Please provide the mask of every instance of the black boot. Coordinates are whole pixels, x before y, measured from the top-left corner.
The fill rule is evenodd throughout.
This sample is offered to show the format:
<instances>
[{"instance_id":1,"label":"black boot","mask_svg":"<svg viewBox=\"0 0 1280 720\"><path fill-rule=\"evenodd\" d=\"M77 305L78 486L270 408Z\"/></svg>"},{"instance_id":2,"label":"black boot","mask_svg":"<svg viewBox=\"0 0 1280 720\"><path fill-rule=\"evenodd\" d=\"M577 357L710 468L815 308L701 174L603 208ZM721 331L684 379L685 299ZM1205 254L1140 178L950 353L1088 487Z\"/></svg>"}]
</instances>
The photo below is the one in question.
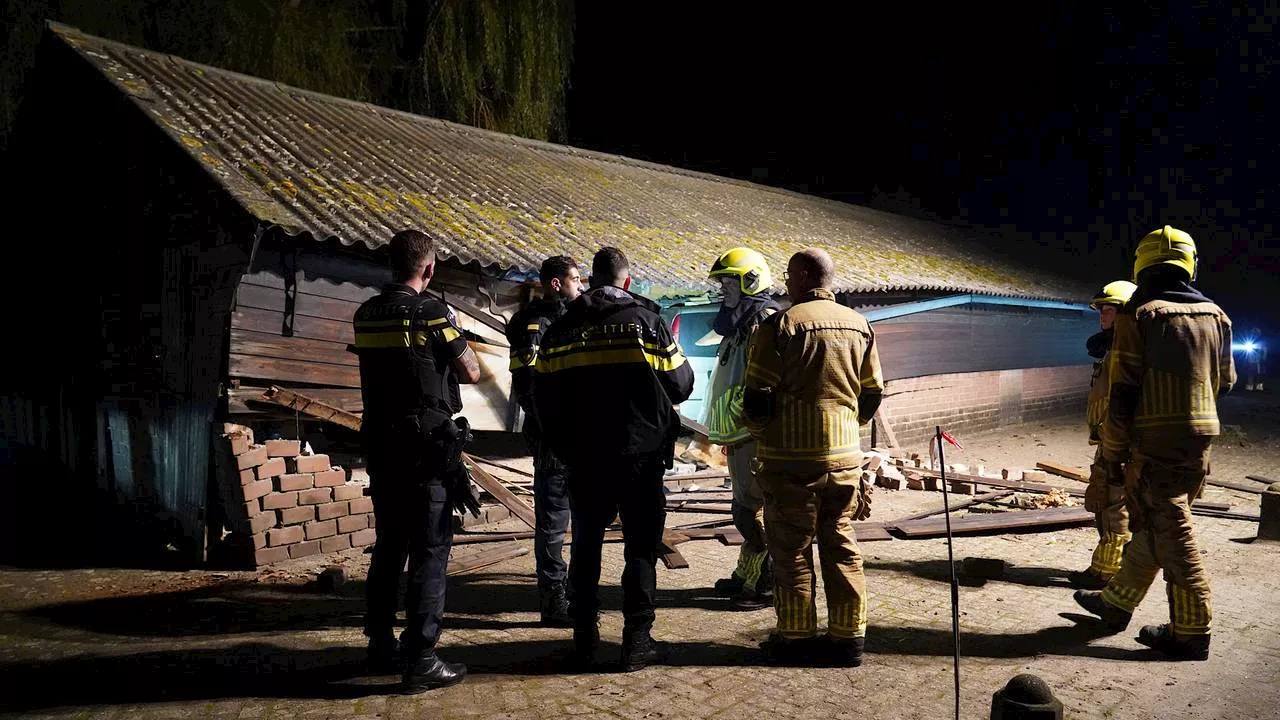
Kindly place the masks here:
<instances>
[{"instance_id":1,"label":"black boot","mask_svg":"<svg viewBox=\"0 0 1280 720\"><path fill-rule=\"evenodd\" d=\"M836 638L828 634L824 636L823 651L827 665L831 667L861 667L863 660L865 638L861 637L853 638Z\"/></svg>"},{"instance_id":2,"label":"black boot","mask_svg":"<svg viewBox=\"0 0 1280 720\"><path fill-rule=\"evenodd\" d=\"M761 593L754 589L748 589L744 587L740 592L731 599L731 605L735 610L752 611L772 607L773 603L772 594Z\"/></svg>"},{"instance_id":3,"label":"black boot","mask_svg":"<svg viewBox=\"0 0 1280 720\"><path fill-rule=\"evenodd\" d=\"M788 639L774 632L764 641L760 645L768 660L775 664L793 666L808 667L821 665L824 655L821 638L815 637Z\"/></svg>"},{"instance_id":4,"label":"black boot","mask_svg":"<svg viewBox=\"0 0 1280 720\"><path fill-rule=\"evenodd\" d=\"M1175 659L1204 661L1208 659L1209 653L1210 635L1197 635L1178 638L1173 632L1169 625L1149 625L1141 628L1136 639L1140 643Z\"/></svg>"},{"instance_id":5,"label":"black boot","mask_svg":"<svg viewBox=\"0 0 1280 720\"><path fill-rule=\"evenodd\" d=\"M621 659L621 667L624 672L630 672L638 670L658 662L659 658L658 644L653 640L648 630L633 632L624 632Z\"/></svg>"},{"instance_id":6,"label":"black boot","mask_svg":"<svg viewBox=\"0 0 1280 720\"><path fill-rule=\"evenodd\" d=\"M548 627L557 627L564 628L573 627L573 620L570 614L564 584L557 583L548 587L539 587L539 605L542 625Z\"/></svg>"},{"instance_id":7,"label":"black boot","mask_svg":"<svg viewBox=\"0 0 1280 720\"><path fill-rule=\"evenodd\" d=\"M388 674L400 671L400 650L399 643L393 635L371 638L368 644L367 661L369 671L375 674Z\"/></svg>"},{"instance_id":8,"label":"black boot","mask_svg":"<svg viewBox=\"0 0 1280 720\"><path fill-rule=\"evenodd\" d=\"M732 597L740 593L744 586L744 580L735 573L728 578L723 578L716 581L713 587L715 593L723 597Z\"/></svg>"},{"instance_id":9,"label":"black boot","mask_svg":"<svg viewBox=\"0 0 1280 720\"><path fill-rule=\"evenodd\" d=\"M599 631L597 622L593 621L588 624L575 624L573 633L574 649L569 661L571 668L576 669L586 669L594 666L596 653L599 645Z\"/></svg>"},{"instance_id":10,"label":"black boot","mask_svg":"<svg viewBox=\"0 0 1280 720\"><path fill-rule=\"evenodd\" d=\"M1103 625L1113 634L1121 632L1127 627L1133 615L1104 601L1100 591L1077 590L1074 594L1075 601L1083 608L1100 618Z\"/></svg>"},{"instance_id":11,"label":"black boot","mask_svg":"<svg viewBox=\"0 0 1280 720\"><path fill-rule=\"evenodd\" d=\"M1110 579L1097 574L1090 569L1080 571L1072 571L1068 573L1068 580L1071 587L1088 590L1101 590L1105 588Z\"/></svg>"},{"instance_id":12,"label":"black boot","mask_svg":"<svg viewBox=\"0 0 1280 720\"><path fill-rule=\"evenodd\" d=\"M415 694L434 689L446 687L462 682L467 672L466 665L459 663L449 663L442 660L433 652L428 652L419 656L417 660L408 665L402 678L402 694Z\"/></svg>"}]
</instances>

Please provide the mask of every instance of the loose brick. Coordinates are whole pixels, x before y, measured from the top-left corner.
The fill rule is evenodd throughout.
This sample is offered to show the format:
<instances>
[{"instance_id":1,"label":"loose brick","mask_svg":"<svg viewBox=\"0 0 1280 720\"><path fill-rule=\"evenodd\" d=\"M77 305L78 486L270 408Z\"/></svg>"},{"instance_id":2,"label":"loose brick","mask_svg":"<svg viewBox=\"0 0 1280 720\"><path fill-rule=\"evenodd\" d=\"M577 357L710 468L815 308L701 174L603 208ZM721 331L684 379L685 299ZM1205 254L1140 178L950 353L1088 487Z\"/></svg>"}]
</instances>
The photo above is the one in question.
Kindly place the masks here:
<instances>
[{"instance_id":1,"label":"loose brick","mask_svg":"<svg viewBox=\"0 0 1280 720\"><path fill-rule=\"evenodd\" d=\"M254 517L249 520L249 529L251 533L258 533L267 531L276 525L276 518L274 513L266 513L264 512Z\"/></svg>"},{"instance_id":2,"label":"loose brick","mask_svg":"<svg viewBox=\"0 0 1280 720\"><path fill-rule=\"evenodd\" d=\"M298 492L273 492L262 498L262 505L264 509L273 510L283 509L298 506Z\"/></svg>"},{"instance_id":3,"label":"loose brick","mask_svg":"<svg viewBox=\"0 0 1280 720\"><path fill-rule=\"evenodd\" d=\"M250 519L255 517L263 511L258 498L244 502L242 505L244 513L243 517Z\"/></svg>"},{"instance_id":4,"label":"loose brick","mask_svg":"<svg viewBox=\"0 0 1280 720\"><path fill-rule=\"evenodd\" d=\"M328 471L331 467L328 455L322 454L316 455L301 455L290 459L290 463L295 473L314 473Z\"/></svg>"},{"instance_id":5,"label":"loose brick","mask_svg":"<svg viewBox=\"0 0 1280 720\"><path fill-rule=\"evenodd\" d=\"M369 515L365 514L359 514L357 515L348 515L337 519L339 533L350 533L368 528L368 523Z\"/></svg>"},{"instance_id":6,"label":"loose brick","mask_svg":"<svg viewBox=\"0 0 1280 720\"><path fill-rule=\"evenodd\" d=\"M265 444L269 456L274 458L295 457L300 454L300 441L296 440L276 439L268 440Z\"/></svg>"},{"instance_id":7,"label":"loose brick","mask_svg":"<svg viewBox=\"0 0 1280 720\"><path fill-rule=\"evenodd\" d=\"M290 558L300 558L321 553L321 543L318 541L309 541L288 546L288 550Z\"/></svg>"},{"instance_id":8,"label":"loose brick","mask_svg":"<svg viewBox=\"0 0 1280 720\"><path fill-rule=\"evenodd\" d=\"M332 498L332 493L330 488L317 488L313 489L301 491L299 495L299 505L315 505L323 503L330 502Z\"/></svg>"},{"instance_id":9,"label":"loose brick","mask_svg":"<svg viewBox=\"0 0 1280 720\"><path fill-rule=\"evenodd\" d=\"M325 553L336 552L350 548L350 535L342 534L326 538L321 541L321 551Z\"/></svg>"},{"instance_id":10,"label":"loose brick","mask_svg":"<svg viewBox=\"0 0 1280 720\"><path fill-rule=\"evenodd\" d=\"M317 515L320 521L338 518L348 514L349 511L348 502L338 502L322 504L317 506Z\"/></svg>"},{"instance_id":11,"label":"loose brick","mask_svg":"<svg viewBox=\"0 0 1280 720\"><path fill-rule=\"evenodd\" d=\"M253 533L251 537L255 550L259 550L267 547L267 537L266 532Z\"/></svg>"},{"instance_id":12,"label":"loose brick","mask_svg":"<svg viewBox=\"0 0 1280 720\"><path fill-rule=\"evenodd\" d=\"M276 477L285 474L286 466L283 458L270 458L269 460L256 468L257 477L261 480Z\"/></svg>"},{"instance_id":13,"label":"loose brick","mask_svg":"<svg viewBox=\"0 0 1280 720\"><path fill-rule=\"evenodd\" d=\"M373 502L371 498L366 497L362 497L350 501L350 506L349 510L351 514L369 513L373 511Z\"/></svg>"},{"instance_id":14,"label":"loose brick","mask_svg":"<svg viewBox=\"0 0 1280 720\"><path fill-rule=\"evenodd\" d=\"M254 469L251 468L239 471L240 481L241 486L257 481L257 477Z\"/></svg>"},{"instance_id":15,"label":"loose brick","mask_svg":"<svg viewBox=\"0 0 1280 720\"><path fill-rule=\"evenodd\" d=\"M255 550L255 561L258 566L273 564L290 558L287 547L268 547Z\"/></svg>"},{"instance_id":16,"label":"loose brick","mask_svg":"<svg viewBox=\"0 0 1280 720\"><path fill-rule=\"evenodd\" d=\"M337 501L353 500L362 497L362 486L355 484L344 484L333 488L333 498Z\"/></svg>"},{"instance_id":17,"label":"loose brick","mask_svg":"<svg viewBox=\"0 0 1280 720\"><path fill-rule=\"evenodd\" d=\"M238 455L236 458L238 470L243 470L259 466L265 463L268 459L265 446L258 446L242 454Z\"/></svg>"},{"instance_id":18,"label":"loose brick","mask_svg":"<svg viewBox=\"0 0 1280 720\"><path fill-rule=\"evenodd\" d=\"M231 451L233 455L240 455L248 452L251 448L251 439L247 434L241 433L235 433L227 436Z\"/></svg>"},{"instance_id":19,"label":"loose brick","mask_svg":"<svg viewBox=\"0 0 1280 720\"><path fill-rule=\"evenodd\" d=\"M337 533L336 520L325 520L304 524L305 536L307 540L312 540L319 539L331 536Z\"/></svg>"},{"instance_id":20,"label":"loose brick","mask_svg":"<svg viewBox=\"0 0 1280 720\"><path fill-rule=\"evenodd\" d=\"M278 511L279 525L296 525L301 523L314 521L316 518L315 506L310 505L296 507L283 509Z\"/></svg>"},{"instance_id":21,"label":"loose brick","mask_svg":"<svg viewBox=\"0 0 1280 720\"><path fill-rule=\"evenodd\" d=\"M367 529L352 533L350 536L352 547L363 547L372 544L376 541L376 531L372 529Z\"/></svg>"},{"instance_id":22,"label":"loose brick","mask_svg":"<svg viewBox=\"0 0 1280 720\"><path fill-rule=\"evenodd\" d=\"M273 491L273 483L269 480L262 480L243 486L244 498L246 502L260 498Z\"/></svg>"},{"instance_id":23,"label":"loose brick","mask_svg":"<svg viewBox=\"0 0 1280 720\"><path fill-rule=\"evenodd\" d=\"M273 547L283 545L300 542L304 539L305 535L303 527L299 526L286 527L278 528L268 531L268 545Z\"/></svg>"},{"instance_id":24,"label":"loose brick","mask_svg":"<svg viewBox=\"0 0 1280 720\"><path fill-rule=\"evenodd\" d=\"M284 474L275 479L277 490L283 492L304 490L311 489L314 485L314 475L310 473L305 473L301 474Z\"/></svg>"},{"instance_id":25,"label":"loose brick","mask_svg":"<svg viewBox=\"0 0 1280 720\"><path fill-rule=\"evenodd\" d=\"M315 487L334 487L346 484L346 474L345 470L338 468L315 473Z\"/></svg>"}]
</instances>

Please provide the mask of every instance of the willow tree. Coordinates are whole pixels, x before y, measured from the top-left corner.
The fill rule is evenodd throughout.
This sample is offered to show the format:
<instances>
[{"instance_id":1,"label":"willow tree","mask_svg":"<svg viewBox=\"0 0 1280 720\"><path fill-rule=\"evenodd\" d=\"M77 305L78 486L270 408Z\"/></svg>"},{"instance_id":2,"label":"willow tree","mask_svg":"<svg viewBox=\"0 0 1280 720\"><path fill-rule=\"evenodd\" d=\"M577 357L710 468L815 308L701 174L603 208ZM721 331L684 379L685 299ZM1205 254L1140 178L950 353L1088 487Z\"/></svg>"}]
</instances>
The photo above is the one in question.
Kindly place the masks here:
<instances>
[{"instance_id":1,"label":"willow tree","mask_svg":"<svg viewBox=\"0 0 1280 720\"><path fill-rule=\"evenodd\" d=\"M566 136L565 102L573 52L574 0L390 0L389 9L392 21L401 29L400 44L401 57L411 69L410 82L399 84L399 97L387 98L394 104L427 114L481 127L538 139L563 140Z\"/></svg>"}]
</instances>

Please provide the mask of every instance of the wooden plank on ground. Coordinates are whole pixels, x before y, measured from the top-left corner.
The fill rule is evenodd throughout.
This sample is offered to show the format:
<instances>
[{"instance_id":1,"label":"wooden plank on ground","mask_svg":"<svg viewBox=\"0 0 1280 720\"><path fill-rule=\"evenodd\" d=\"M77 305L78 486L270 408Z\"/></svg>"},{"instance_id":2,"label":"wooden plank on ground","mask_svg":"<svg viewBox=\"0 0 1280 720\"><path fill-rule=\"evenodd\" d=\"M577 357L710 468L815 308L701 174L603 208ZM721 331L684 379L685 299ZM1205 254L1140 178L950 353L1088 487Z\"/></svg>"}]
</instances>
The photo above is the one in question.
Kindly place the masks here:
<instances>
[{"instance_id":1,"label":"wooden plank on ground","mask_svg":"<svg viewBox=\"0 0 1280 720\"><path fill-rule=\"evenodd\" d=\"M1062 477L1083 482L1089 482L1089 473L1083 470L1051 462L1037 462L1037 468Z\"/></svg>"},{"instance_id":2,"label":"wooden plank on ground","mask_svg":"<svg viewBox=\"0 0 1280 720\"><path fill-rule=\"evenodd\" d=\"M1266 477L1258 475L1247 475L1246 478L1250 480L1270 485L1278 481L1270 479Z\"/></svg>"},{"instance_id":3,"label":"wooden plank on ground","mask_svg":"<svg viewBox=\"0 0 1280 720\"><path fill-rule=\"evenodd\" d=\"M446 574L455 575L491 566L507 560L522 556L531 552L528 547L515 543L510 543L481 551L467 557L458 559L451 558L448 564Z\"/></svg>"},{"instance_id":4,"label":"wooden plank on ground","mask_svg":"<svg viewBox=\"0 0 1280 720\"><path fill-rule=\"evenodd\" d=\"M666 568L671 569L684 569L690 567L687 559L674 547L692 538L678 531L668 530L663 533L660 558Z\"/></svg>"},{"instance_id":5,"label":"wooden plank on ground","mask_svg":"<svg viewBox=\"0 0 1280 720\"><path fill-rule=\"evenodd\" d=\"M1193 510L1193 513L1199 516L1246 521L1260 522L1260 515L1256 514L1205 510Z\"/></svg>"},{"instance_id":6,"label":"wooden plank on ground","mask_svg":"<svg viewBox=\"0 0 1280 720\"><path fill-rule=\"evenodd\" d=\"M998 500L1013 494L1014 490L1000 490L980 495L950 504L950 511L954 512L968 507L972 505ZM924 511L888 522L883 524L887 527L894 527L901 523L927 518L947 512L945 507L937 507L933 509Z\"/></svg>"},{"instance_id":7,"label":"wooden plank on ground","mask_svg":"<svg viewBox=\"0 0 1280 720\"><path fill-rule=\"evenodd\" d=\"M705 426L681 414L680 418L682 426L692 431L698 439L709 443L709 431Z\"/></svg>"},{"instance_id":8,"label":"wooden plank on ground","mask_svg":"<svg viewBox=\"0 0 1280 720\"><path fill-rule=\"evenodd\" d=\"M732 514L731 506L727 504L723 505L719 505L702 503L679 503L666 506L667 513L674 512L698 513L713 514Z\"/></svg>"},{"instance_id":9,"label":"wooden plank on ground","mask_svg":"<svg viewBox=\"0 0 1280 720\"><path fill-rule=\"evenodd\" d=\"M533 473L502 463L493 460L485 457L473 455L471 457L475 460L488 465L529 478L534 477Z\"/></svg>"},{"instance_id":10,"label":"wooden plank on ground","mask_svg":"<svg viewBox=\"0 0 1280 720\"><path fill-rule=\"evenodd\" d=\"M987 515L973 515L950 519L952 535L970 534L1037 528L1053 528L1094 523L1094 514L1079 507L1026 511L1019 511ZM946 536L946 518L934 517L902 523L897 526L897 532L910 539Z\"/></svg>"},{"instance_id":11,"label":"wooden plank on ground","mask_svg":"<svg viewBox=\"0 0 1280 720\"><path fill-rule=\"evenodd\" d=\"M1208 485L1229 489L1241 492L1261 495L1266 489L1264 486L1225 480L1218 480L1210 477L1205 480Z\"/></svg>"},{"instance_id":12,"label":"wooden plank on ground","mask_svg":"<svg viewBox=\"0 0 1280 720\"><path fill-rule=\"evenodd\" d=\"M947 479L968 483L1025 492L1046 493L1056 490L1081 499L1085 496L1085 490L1081 489L1059 487L1041 484L1006 480L966 474L951 473L947 472ZM1230 504L1212 503L1197 500L1192 503L1192 510L1226 510L1230 508ZM938 471L921 468L907 469L911 472L932 477L941 477Z\"/></svg>"},{"instance_id":13,"label":"wooden plank on ground","mask_svg":"<svg viewBox=\"0 0 1280 720\"><path fill-rule=\"evenodd\" d=\"M477 462L464 452L461 459L469 466L473 481L511 511L514 515L531 528L535 528L535 516L532 508L498 480L482 468Z\"/></svg>"}]
</instances>

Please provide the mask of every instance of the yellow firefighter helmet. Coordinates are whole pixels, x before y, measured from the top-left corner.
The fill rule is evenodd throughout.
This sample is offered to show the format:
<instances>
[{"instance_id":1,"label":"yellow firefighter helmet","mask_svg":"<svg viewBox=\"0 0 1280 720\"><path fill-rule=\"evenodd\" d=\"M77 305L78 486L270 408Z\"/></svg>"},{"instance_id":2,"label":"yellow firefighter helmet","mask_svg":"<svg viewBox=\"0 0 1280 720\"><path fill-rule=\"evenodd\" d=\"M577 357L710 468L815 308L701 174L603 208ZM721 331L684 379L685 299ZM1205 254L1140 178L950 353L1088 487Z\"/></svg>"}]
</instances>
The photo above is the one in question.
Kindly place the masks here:
<instances>
[{"instance_id":1,"label":"yellow firefighter helmet","mask_svg":"<svg viewBox=\"0 0 1280 720\"><path fill-rule=\"evenodd\" d=\"M750 248L738 247L725 252L718 257L708 274L710 278L734 277L739 280L741 289L745 295L755 295L768 290L772 285L772 279L767 262L762 254Z\"/></svg>"},{"instance_id":2,"label":"yellow firefighter helmet","mask_svg":"<svg viewBox=\"0 0 1280 720\"><path fill-rule=\"evenodd\" d=\"M1096 310L1102 305L1113 305L1118 306L1126 304L1130 299L1137 288L1132 282L1122 280L1109 283L1104 286L1096 293L1089 305Z\"/></svg>"},{"instance_id":3,"label":"yellow firefighter helmet","mask_svg":"<svg viewBox=\"0 0 1280 720\"><path fill-rule=\"evenodd\" d=\"M1190 280L1196 279L1198 267L1197 251L1194 241L1188 233L1167 225L1146 235L1139 243L1135 252L1135 259L1133 281L1137 281L1139 273L1148 268L1160 264L1169 264L1184 270Z\"/></svg>"}]
</instances>

